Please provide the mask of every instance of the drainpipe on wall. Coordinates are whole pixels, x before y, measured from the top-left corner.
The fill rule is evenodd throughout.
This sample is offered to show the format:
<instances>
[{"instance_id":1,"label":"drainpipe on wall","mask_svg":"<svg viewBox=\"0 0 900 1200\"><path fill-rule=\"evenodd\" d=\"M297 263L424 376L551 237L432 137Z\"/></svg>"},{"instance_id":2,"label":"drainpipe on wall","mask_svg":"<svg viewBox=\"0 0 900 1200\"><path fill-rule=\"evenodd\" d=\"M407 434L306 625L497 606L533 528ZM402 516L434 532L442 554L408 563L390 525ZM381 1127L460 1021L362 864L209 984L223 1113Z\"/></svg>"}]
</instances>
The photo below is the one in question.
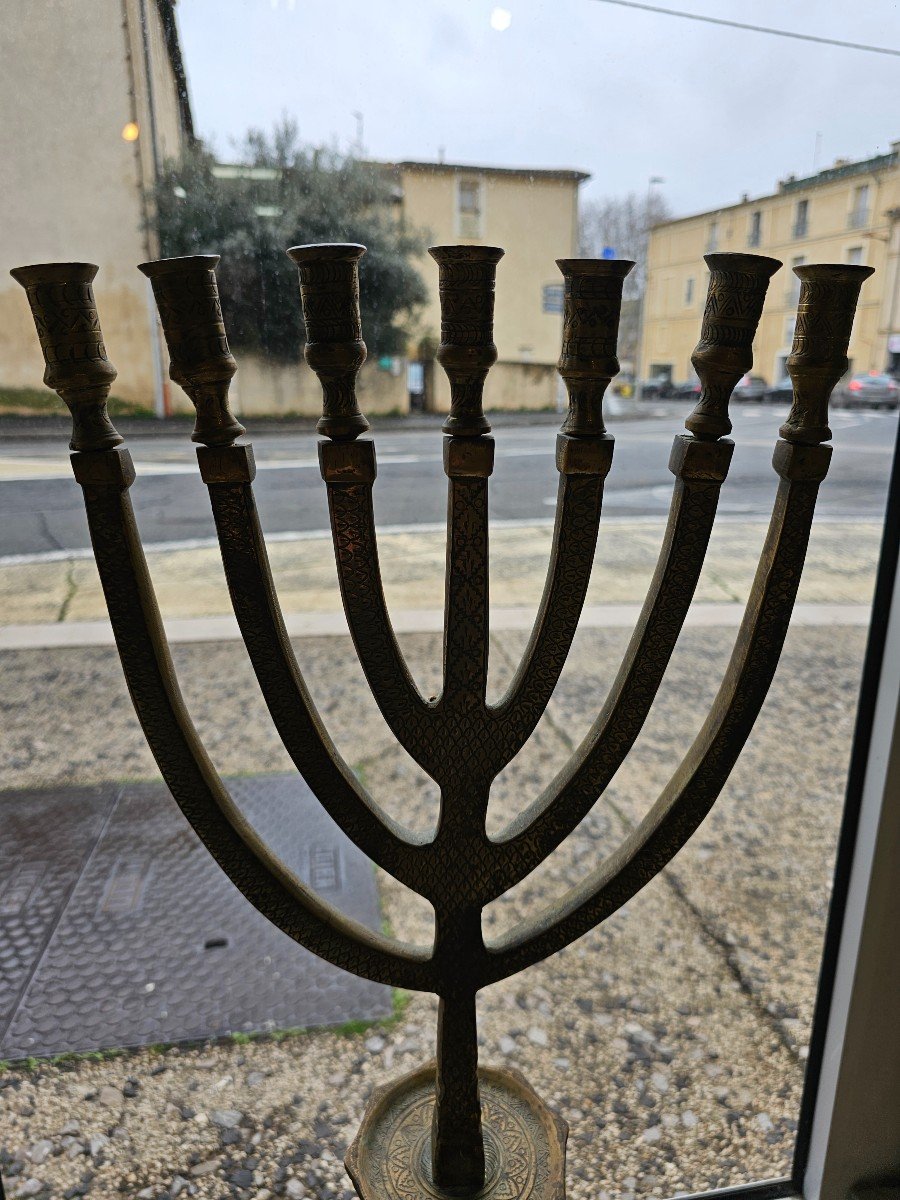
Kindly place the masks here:
<instances>
[{"instance_id":1,"label":"drainpipe on wall","mask_svg":"<svg viewBox=\"0 0 900 1200\"><path fill-rule=\"evenodd\" d=\"M161 330L150 284L147 280L145 294L147 301L149 344L153 376L153 409L157 418L164 418L171 413L167 383L165 377ZM153 182L159 178L160 164L147 9L145 0L138 0L138 8L143 68L146 84L149 135ZM134 143L141 211L145 230L145 254L149 260L159 253L153 235L145 186L143 161L140 138ZM129 27L128 0L122 0L122 23L125 40L125 51L130 80L131 119L140 127L135 66Z\"/></svg>"}]
</instances>

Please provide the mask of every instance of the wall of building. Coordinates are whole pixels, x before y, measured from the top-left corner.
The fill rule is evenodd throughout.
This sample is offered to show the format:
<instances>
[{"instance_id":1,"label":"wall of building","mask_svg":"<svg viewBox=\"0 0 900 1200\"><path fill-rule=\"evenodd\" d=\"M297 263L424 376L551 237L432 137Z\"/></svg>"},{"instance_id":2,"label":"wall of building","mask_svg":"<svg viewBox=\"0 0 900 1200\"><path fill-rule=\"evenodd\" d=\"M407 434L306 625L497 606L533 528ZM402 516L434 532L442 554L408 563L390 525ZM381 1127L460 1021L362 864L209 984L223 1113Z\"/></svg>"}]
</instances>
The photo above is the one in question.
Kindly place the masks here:
<instances>
[{"instance_id":1,"label":"wall of building","mask_svg":"<svg viewBox=\"0 0 900 1200\"><path fill-rule=\"evenodd\" d=\"M153 253L144 226L143 183L153 178L145 101L135 101L133 72L141 72L139 0L59 0L51 4L24 5L3 21L6 64L15 63L17 69L0 71L0 152L4 166L4 213L0 228L0 386L38 386L44 369L23 291L8 277L9 268L35 262L90 261L101 267L94 287L109 355L121 372L113 391L124 398L151 406L155 379L147 282L134 267ZM176 95L154 0L147 0L160 138L168 151L176 152L181 140ZM122 139L123 126L137 118L142 134L135 144Z\"/></svg>"},{"instance_id":2,"label":"wall of building","mask_svg":"<svg viewBox=\"0 0 900 1200\"><path fill-rule=\"evenodd\" d=\"M484 411L552 410L557 407L557 399L561 383L555 365L536 363L528 364L497 361L488 374L484 391ZM430 410L438 412L448 412L450 407L450 389L449 382L442 368L435 364Z\"/></svg>"},{"instance_id":3,"label":"wall of building","mask_svg":"<svg viewBox=\"0 0 900 1200\"><path fill-rule=\"evenodd\" d=\"M519 365L548 367L559 359L562 324L561 314L543 311L543 286L561 284L562 279L554 260L577 253L577 179L485 172L418 167L401 169L404 217L410 224L428 230L430 244L481 244L502 246L506 254L497 266L494 335L500 361L489 377L486 402L496 407L547 407L554 403L555 385L549 385L547 370L515 372ZM481 235L477 238L460 236L455 185L458 177L481 180L483 208ZM438 343L440 327L437 265L427 255L417 265L429 288L429 298L414 335L413 346L423 336ZM444 412L449 403L449 388L438 370L431 406Z\"/></svg>"},{"instance_id":4,"label":"wall of building","mask_svg":"<svg viewBox=\"0 0 900 1200\"><path fill-rule=\"evenodd\" d=\"M900 301L896 300L900 231L886 212L900 208L900 160L885 169L850 174L795 190L791 183L779 194L668 223L653 230L649 248L649 282L641 375L648 379L657 367L670 366L676 382L692 377L690 356L698 340L709 275L702 257L709 249L711 225L716 225L718 251L760 253L780 259L785 265L772 279L754 347L754 372L775 383L783 374L783 362L790 351L799 285L791 269L801 257L806 263L851 261L852 252L857 251L859 263L875 267L875 274L863 286L849 351L853 371L883 370L887 361L892 301L895 332L900 321ZM852 217L856 187L869 184L868 218L858 226ZM809 200L807 233L798 237L794 231L798 200ZM750 245L752 213L761 213L759 245ZM690 298L688 280L694 280Z\"/></svg>"},{"instance_id":5,"label":"wall of building","mask_svg":"<svg viewBox=\"0 0 900 1200\"><path fill-rule=\"evenodd\" d=\"M293 363L273 363L259 356L235 350L239 368L230 390L231 407L236 413L246 416L320 416L322 411L322 391L318 379L304 361ZM383 369L375 362L367 362L360 372L357 383L357 394L361 410L367 414L399 414L409 412L405 364L398 374ZM175 411L191 411L190 401L180 388L171 384L172 405Z\"/></svg>"}]
</instances>

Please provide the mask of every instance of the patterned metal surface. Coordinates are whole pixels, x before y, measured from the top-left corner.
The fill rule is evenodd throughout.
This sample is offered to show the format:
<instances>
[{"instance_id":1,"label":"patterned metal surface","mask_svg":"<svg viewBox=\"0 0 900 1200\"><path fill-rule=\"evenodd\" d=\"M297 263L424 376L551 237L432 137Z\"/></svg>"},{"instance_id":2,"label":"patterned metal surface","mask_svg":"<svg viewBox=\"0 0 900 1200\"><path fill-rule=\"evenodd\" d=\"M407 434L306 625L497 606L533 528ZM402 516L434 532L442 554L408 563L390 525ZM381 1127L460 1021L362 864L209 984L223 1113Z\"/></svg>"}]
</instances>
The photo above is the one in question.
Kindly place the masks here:
<instances>
[{"instance_id":1,"label":"patterned metal surface","mask_svg":"<svg viewBox=\"0 0 900 1200\"><path fill-rule=\"evenodd\" d=\"M7 793L0 800L8 821L0 874L0 1056L10 1058L220 1036L230 1032L331 1024L387 1016L392 1009L389 989L339 971L281 934L240 895L207 855L162 784L145 783L58 792ZM279 775L229 781L237 805L260 836L278 845L286 867L341 908L374 929L380 916L371 868L364 856L333 826L301 779Z\"/></svg>"},{"instance_id":2,"label":"patterned metal surface","mask_svg":"<svg viewBox=\"0 0 900 1200\"><path fill-rule=\"evenodd\" d=\"M733 429L727 412L733 388L753 364L752 344L760 318L770 278L783 265L778 260L751 254L720 253L704 255L710 274L708 291L699 341L690 359L702 385L701 395L694 410L685 422L687 429L698 438L714 440L728 434Z\"/></svg>"},{"instance_id":3,"label":"patterned metal surface","mask_svg":"<svg viewBox=\"0 0 900 1200\"><path fill-rule=\"evenodd\" d=\"M353 440L366 424L355 404L355 378L365 353L359 327L357 266L362 246L295 247L310 341L306 357L323 384L321 431L334 440L320 451L345 609L372 692L399 740L440 786L440 816L433 837L417 837L386 817L341 761L312 703L285 632L252 494L253 456L246 446L218 446L200 451L236 615L267 703L287 749L323 806L364 853L434 904L434 946L405 946L348 921L303 881L285 872L272 840L246 828L227 789L215 773L183 708L127 495L135 473L125 452L74 456L100 573L131 694L152 750L177 801L215 859L250 901L278 927L327 960L371 979L436 992L440 998L428 1164L403 1167L438 1192L497 1197L562 1196L565 1182L545 1179L537 1191L511 1164L491 1176L490 1148L511 1120L480 1096L475 1002L478 990L565 947L625 903L678 852L715 802L752 729L776 667L799 583L819 484L828 470L827 396L844 367L852 314L867 267L801 267L803 307L790 364L797 400L772 462L780 480L769 532L728 670L707 722L644 819L611 855L555 905L488 943L482 933L482 909L539 865L588 812L622 764L648 715L693 597L730 460L728 405L733 387L752 364L752 341L776 260L745 254L709 255L710 285L695 362L702 396L669 460L675 483L667 531L647 600L611 692L584 740L562 772L495 840L486 834L485 819L492 781L529 736L548 702L571 645L595 551L604 479L611 465L612 439L603 430L602 398L612 373L625 262L559 261L566 279L561 367L571 404L556 451L561 480L552 552L542 605L521 666L501 703L488 707L488 487L494 447L482 409L484 379L497 354L491 329L497 247L455 246L431 249L440 269L442 340L437 356L449 377L452 402L443 440L448 512L443 691L427 701L415 689L393 635L381 585L373 514L374 448ZM376 1134L378 1100L371 1106L351 1169L362 1195L405 1194L394 1179L368 1185L357 1164L370 1152L373 1179L413 1144L403 1132L410 1108L401 1096ZM185 314L176 304L161 315L177 326Z\"/></svg>"},{"instance_id":4,"label":"patterned metal surface","mask_svg":"<svg viewBox=\"0 0 900 1200\"><path fill-rule=\"evenodd\" d=\"M198 415L192 439L208 445L228 445L246 431L229 411L227 401L230 382L237 368L228 344L217 287L215 268L219 261L219 255L199 255L140 264L139 268L150 280L161 318L170 358L170 378L186 390Z\"/></svg>"}]
</instances>

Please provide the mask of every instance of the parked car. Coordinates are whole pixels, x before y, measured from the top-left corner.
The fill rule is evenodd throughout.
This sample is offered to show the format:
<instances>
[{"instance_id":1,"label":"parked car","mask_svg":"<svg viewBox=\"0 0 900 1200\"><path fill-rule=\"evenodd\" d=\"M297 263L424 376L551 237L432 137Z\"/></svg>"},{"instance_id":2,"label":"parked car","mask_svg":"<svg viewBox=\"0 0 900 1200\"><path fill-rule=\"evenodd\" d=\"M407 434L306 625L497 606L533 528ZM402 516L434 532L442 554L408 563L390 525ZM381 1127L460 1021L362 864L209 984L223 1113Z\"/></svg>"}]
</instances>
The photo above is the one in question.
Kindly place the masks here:
<instances>
[{"instance_id":1,"label":"parked car","mask_svg":"<svg viewBox=\"0 0 900 1200\"><path fill-rule=\"evenodd\" d=\"M768 387L763 377L749 374L742 377L734 389L733 398L738 401L762 401L765 397Z\"/></svg>"},{"instance_id":2,"label":"parked car","mask_svg":"<svg viewBox=\"0 0 900 1200\"><path fill-rule=\"evenodd\" d=\"M870 406L877 408L896 409L900 404L900 386L896 380L889 375L874 373L860 373L852 376L840 392L845 407Z\"/></svg>"},{"instance_id":3,"label":"parked car","mask_svg":"<svg viewBox=\"0 0 900 1200\"><path fill-rule=\"evenodd\" d=\"M696 401L699 397L701 393L701 384L697 379L679 384L673 385L670 398L678 400L691 400Z\"/></svg>"},{"instance_id":4,"label":"parked car","mask_svg":"<svg viewBox=\"0 0 900 1200\"><path fill-rule=\"evenodd\" d=\"M789 377L785 376L774 385L768 388L763 397L764 401L775 403L791 403L793 398L793 385L792 381Z\"/></svg>"},{"instance_id":5,"label":"parked car","mask_svg":"<svg viewBox=\"0 0 900 1200\"><path fill-rule=\"evenodd\" d=\"M669 379L665 377L657 377L640 383L641 397L646 400L653 399L666 399L670 397L673 389L673 385Z\"/></svg>"}]
</instances>

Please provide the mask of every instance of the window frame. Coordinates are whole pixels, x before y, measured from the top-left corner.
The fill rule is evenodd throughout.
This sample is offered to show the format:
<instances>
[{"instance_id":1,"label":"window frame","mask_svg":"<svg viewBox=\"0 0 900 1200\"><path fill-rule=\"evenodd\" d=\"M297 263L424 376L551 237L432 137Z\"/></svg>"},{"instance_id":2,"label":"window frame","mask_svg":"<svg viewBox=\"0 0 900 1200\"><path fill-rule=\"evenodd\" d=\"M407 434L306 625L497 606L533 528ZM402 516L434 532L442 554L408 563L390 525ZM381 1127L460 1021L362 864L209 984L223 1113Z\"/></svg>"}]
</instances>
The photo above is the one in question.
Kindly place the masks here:
<instances>
[{"instance_id":1,"label":"window frame","mask_svg":"<svg viewBox=\"0 0 900 1200\"><path fill-rule=\"evenodd\" d=\"M484 178L474 173L460 173L455 176L454 201L455 228L457 236L463 239L476 241L483 239L485 226L485 187ZM474 187L477 207L474 211L463 209L461 202L463 188ZM472 217L477 231L475 234L464 231L464 218Z\"/></svg>"},{"instance_id":2,"label":"window frame","mask_svg":"<svg viewBox=\"0 0 900 1200\"><path fill-rule=\"evenodd\" d=\"M879 1189L878 1200L900 1193L900 1086L897 1079L873 1068L889 1053L889 1063L900 1062L900 992L889 972L882 971L886 949L896 948L894 930L900 926L900 890L896 886L896 849L900 835L900 805L896 800L900 778L900 432L898 428L888 493L888 499L839 837L792 1166L789 1176L691 1194L682 1200L845 1200L869 1188ZM900 974L900 955L890 960L893 976ZM849 1043L855 1055L848 1061L843 1054Z\"/></svg>"},{"instance_id":3,"label":"window frame","mask_svg":"<svg viewBox=\"0 0 900 1200\"><path fill-rule=\"evenodd\" d=\"M803 197L796 201L792 231L794 239L804 238L809 235L810 213L810 202L808 197Z\"/></svg>"}]
</instances>

